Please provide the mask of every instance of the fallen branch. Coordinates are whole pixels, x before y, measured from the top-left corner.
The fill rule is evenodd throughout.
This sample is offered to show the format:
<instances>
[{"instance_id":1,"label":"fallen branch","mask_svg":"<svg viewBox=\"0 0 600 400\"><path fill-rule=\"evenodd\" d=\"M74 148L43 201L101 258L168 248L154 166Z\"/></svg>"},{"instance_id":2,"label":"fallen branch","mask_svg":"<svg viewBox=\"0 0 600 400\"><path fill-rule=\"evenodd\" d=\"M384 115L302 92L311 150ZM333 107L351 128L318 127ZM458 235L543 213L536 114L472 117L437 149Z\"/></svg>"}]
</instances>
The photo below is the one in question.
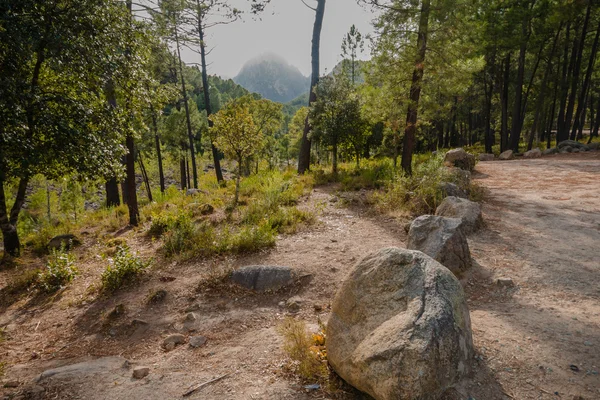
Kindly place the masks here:
<instances>
[{"instance_id":1,"label":"fallen branch","mask_svg":"<svg viewBox=\"0 0 600 400\"><path fill-rule=\"evenodd\" d=\"M231 374L225 374L209 381L200 384L194 387L183 394L183 397L187 397L204 387L210 384L218 381L221 380L230 375Z\"/></svg>"}]
</instances>

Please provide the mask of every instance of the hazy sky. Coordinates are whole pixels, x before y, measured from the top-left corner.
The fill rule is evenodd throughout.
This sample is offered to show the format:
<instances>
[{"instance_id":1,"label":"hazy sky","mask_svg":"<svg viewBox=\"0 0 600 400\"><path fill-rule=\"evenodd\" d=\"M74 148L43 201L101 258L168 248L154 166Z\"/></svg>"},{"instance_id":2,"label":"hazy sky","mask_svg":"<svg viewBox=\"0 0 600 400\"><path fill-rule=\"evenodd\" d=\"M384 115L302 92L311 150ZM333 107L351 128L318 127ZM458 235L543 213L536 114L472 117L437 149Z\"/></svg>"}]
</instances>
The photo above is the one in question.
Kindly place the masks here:
<instances>
[{"instance_id":1,"label":"hazy sky","mask_svg":"<svg viewBox=\"0 0 600 400\"><path fill-rule=\"evenodd\" d=\"M315 13L302 4L301 0L272 0L272 2L261 16L262 20L254 20L247 14L243 19L231 24L212 28L206 38L207 46L213 49L208 58L209 64L208 73L230 78L236 75L246 61L266 52L276 53L298 68L307 77L310 73L310 49ZM327 0L321 39L321 74L326 70L330 71L341 59L341 41L353 23L364 36L372 31L371 21L374 15L357 4L355 0ZM200 56L186 49L183 56L185 62L199 62ZM247 9L246 0L232 0L232 3L242 9ZM362 58L368 58L370 52L366 42L365 51ZM305 0L310 6L317 3L313 0Z\"/></svg>"}]
</instances>

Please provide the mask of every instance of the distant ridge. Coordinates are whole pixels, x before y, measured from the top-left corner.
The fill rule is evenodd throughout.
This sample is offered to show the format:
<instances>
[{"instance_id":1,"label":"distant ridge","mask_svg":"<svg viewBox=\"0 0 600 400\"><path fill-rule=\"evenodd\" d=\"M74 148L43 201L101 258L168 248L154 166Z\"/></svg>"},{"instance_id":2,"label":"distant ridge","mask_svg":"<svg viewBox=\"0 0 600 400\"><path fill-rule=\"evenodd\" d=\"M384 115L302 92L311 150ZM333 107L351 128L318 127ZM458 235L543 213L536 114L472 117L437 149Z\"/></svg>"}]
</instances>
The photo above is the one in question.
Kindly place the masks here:
<instances>
[{"instance_id":1,"label":"distant ridge","mask_svg":"<svg viewBox=\"0 0 600 400\"><path fill-rule=\"evenodd\" d=\"M306 77L295 67L291 65L279 55L268 53L254 58L248 61L242 68L237 76L232 80L252 92L257 93L268 99L278 102L286 103L307 92L310 85L310 79Z\"/></svg>"}]
</instances>

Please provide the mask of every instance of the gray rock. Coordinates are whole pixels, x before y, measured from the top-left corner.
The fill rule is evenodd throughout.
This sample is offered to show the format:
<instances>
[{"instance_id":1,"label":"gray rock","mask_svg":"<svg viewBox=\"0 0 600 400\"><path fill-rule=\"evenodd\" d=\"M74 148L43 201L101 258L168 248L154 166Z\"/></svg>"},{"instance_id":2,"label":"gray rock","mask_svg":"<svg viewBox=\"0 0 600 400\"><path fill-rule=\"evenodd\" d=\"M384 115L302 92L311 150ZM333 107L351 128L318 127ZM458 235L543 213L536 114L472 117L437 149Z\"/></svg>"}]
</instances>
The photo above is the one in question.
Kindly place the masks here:
<instances>
[{"instance_id":1,"label":"gray rock","mask_svg":"<svg viewBox=\"0 0 600 400\"><path fill-rule=\"evenodd\" d=\"M540 149L538 148L536 148L526 152L523 154L524 158L538 158L542 156L542 153Z\"/></svg>"},{"instance_id":2,"label":"gray rock","mask_svg":"<svg viewBox=\"0 0 600 400\"><path fill-rule=\"evenodd\" d=\"M459 186L460 187L468 187L470 184L472 176L471 172L466 170L463 170L459 168L454 168L454 167L449 169L449 172L456 178L456 182Z\"/></svg>"},{"instance_id":3,"label":"gray rock","mask_svg":"<svg viewBox=\"0 0 600 400\"><path fill-rule=\"evenodd\" d=\"M196 314L192 312L190 312L186 315L185 320L185 322L194 322L198 319Z\"/></svg>"},{"instance_id":4,"label":"gray rock","mask_svg":"<svg viewBox=\"0 0 600 400\"><path fill-rule=\"evenodd\" d=\"M550 148L545 150L544 150L542 154L545 155L557 154L559 152L558 148Z\"/></svg>"},{"instance_id":5,"label":"gray rock","mask_svg":"<svg viewBox=\"0 0 600 400\"><path fill-rule=\"evenodd\" d=\"M439 186L440 191L443 193L444 197L453 196L463 198L468 198L468 196L466 192L457 185L453 183L449 182L441 182Z\"/></svg>"},{"instance_id":6,"label":"gray rock","mask_svg":"<svg viewBox=\"0 0 600 400\"><path fill-rule=\"evenodd\" d=\"M573 149L585 150L589 150L588 146L579 142L571 140L567 140L560 142L557 147L561 149L568 147L572 148Z\"/></svg>"},{"instance_id":7,"label":"gray rock","mask_svg":"<svg viewBox=\"0 0 600 400\"><path fill-rule=\"evenodd\" d=\"M579 153L580 151L580 149L578 148L573 148L572 153Z\"/></svg>"},{"instance_id":8,"label":"gray rock","mask_svg":"<svg viewBox=\"0 0 600 400\"><path fill-rule=\"evenodd\" d=\"M494 161L495 159L495 158L494 154L484 153L482 153L478 155L479 161L484 162Z\"/></svg>"},{"instance_id":9,"label":"gray rock","mask_svg":"<svg viewBox=\"0 0 600 400\"><path fill-rule=\"evenodd\" d=\"M197 348L202 346L207 343L207 338L203 336L194 336L190 338L190 340L189 345L194 348Z\"/></svg>"},{"instance_id":10,"label":"gray rock","mask_svg":"<svg viewBox=\"0 0 600 400\"><path fill-rule=\"evenodd\" d=\"M49 242L47 246L48 250L59 250L63 244L66 250L71 249L72 247L80 245L81 241L73 234L66 234L62 235L59 235L52 238Z\"/></svg>"},{"instance_id":11,"label":"gray rock","mask_svg":"<svg viewBox=\"0 0 600 400\"><path fill-rule=\"evenodd\" d=\"M291 268L282 266L264 266L258 265L256 266L249 266L243 267L233 272L231 278L233 282L245 288L257 291L275 291L291 284L294 282L294 275Z\"/></svg>"},{"instance_id":12,"label":"gray rock","mask_svg":"<svg viewBox=\"0 0 600 400\"><path fill-rule=\"evenodd\" d=\"M483 222L481 207L478 203L469 200L456 197L446 197L437 208L435 215L452 218L459 218L462 222L462 230L467 235L476 231L482 226Z\"/></svg>"},{"instance_id":13,"label":"gray rock","mask_svg":"<svg viewBox=\"0 0 600 400\"><path fill-rule=\"evenodd\" d=\"M410 229L408 239L407 248L411 250L417 250L422 252L435 259L451 271L454 275L459 276L472 266L470 251L466 237L461 227L462 221L456 218L449 218L430 215L427 215L416 218L413 222Z\"/></svg>"},{"instance_id":14,"label":"gray rock","mask_svg":"<svg viewBox=\"0 0 600 400\"><path fill-rule=\"evenodd\" d=\"M587 144L587 148L588 147L590 151L594 151L599 149L600 147L600 142L593 142L595 143L591 143Z\"/></svg>"},{"instance_id":15,"label":"gray rock","mask_svg":"<svg viewBox=\"0 0 600 400\"><path fill-rule=\"evenodd\" d=\"M356 266L344 281L333 302L332 313L327 326L328 360L333 369L348 383L378 400L438 399L445 391L458 383L461 378L468 374L474 353L469 312L461 285L452 273L432 258L420 252L396 248L388 248L369 255Z\"/></svg>"},{"instance_id":16,"label":"gray rock","mask_svg":"<svg viewBox=\"0 0 600 400\"><path fill-rule=\"evenodd\" d=\"M62 379L72 377L83 377L113 370L117 370L122 367L126 360L121 357L109 356L111 357L104 357L89 361L73 364L51 369L44 371L37 377L36 381L39 382L52 377L53 378Z\"/></svg>"},{"instance_id":17,"label":"gray rock","mask_svg":"<svg viewBox=\"0 0 600 400\"><path fill-rule=\"evenodd\" d=\"M475 157L467 152L461 148L456 148L458 149L453 149L447 152L444 158L444 162L446 165L456 167L464 170L471 171L474 169L476 162Z\"/></svg>"},{"instance_id":18,"label":"gray rock","mask_svg":"<svg viewBox=\"0 0 600 400\"><path fill-rule=\"evenodd\" d=\"M200 310L200 308L201 308L199 303L195 303L187 307L184 311L187 313Z\"/></svg>"},{"instance_id":19,"label":"gray rock","mask_svg":"<svg viewBox=\"0 0 600 400\"><path fill-rule=\"evenodd\" d=\"M177 345L184 344L186 340L184 335L178 334L173 334L164 339L163 344L162 342L162 347L168 351L174 349Z\"/></svg>"},{"instance_id":20,"label":"gray rock","mask_svg":"<svg viewBox=\"0 0 600 400\"><path fill-rule=\"evenodd\" d=\"M514 154L512 150L507 150L499 155L499 160L511 160L515 158Z\"/></svg>"},{"instance_id":21,"label":"gray rock","mask_svg":"<svg viewBox=\"0 0 600 400\"><path fill-rule=\"evenodd\" d=\"M559 153L563 154L567 153L571 153L573 150L573 148L569 146L565 146L565 147L560 148Z\"/></svg>"},{"instance_id":22,"label":"gray rock","mask_svg":"<svg viewBox=\"0 0 600 400\"><path fill-rule=\"evenodd\" d=\"M295 312L299 311L304 303L304 301L301 297L297 296L296 296L289 298L286 302L286 308L291 311Z\"/></svg>"},{"instance_id":23,"label":"gray rock","mask_svg":"<svg viewBox=\"0 0 600 400\"><path fill-rule=\"evenodd\" d=\"M204 191L199 189L191 188L189 189L187 189L186 194L188 196L192 196L200 194L204 194L208 193Z\"/></svg>"},{"instance_id":24,"label":"gray rock","mask_svg":"<svg viewBox=\"0 0 600 400\"><path fill-rule=\"evenodd\" d=\"M512 279L510 278L501 277L496 280L496 284L499 286L504 287L513 287L514 285L514 283Z\"/></svg>"},{"instance_id":25,"label":"gray rock","mask_svg":"<svg viewBox=\"0 0 600 400\"><path fill-rule=\"evenodd\" d=\"M132 376L135 379L142 379L148 375L150 371L150 368L148 367L137 367L133 369Z\"/></svg>"}]
</instances>

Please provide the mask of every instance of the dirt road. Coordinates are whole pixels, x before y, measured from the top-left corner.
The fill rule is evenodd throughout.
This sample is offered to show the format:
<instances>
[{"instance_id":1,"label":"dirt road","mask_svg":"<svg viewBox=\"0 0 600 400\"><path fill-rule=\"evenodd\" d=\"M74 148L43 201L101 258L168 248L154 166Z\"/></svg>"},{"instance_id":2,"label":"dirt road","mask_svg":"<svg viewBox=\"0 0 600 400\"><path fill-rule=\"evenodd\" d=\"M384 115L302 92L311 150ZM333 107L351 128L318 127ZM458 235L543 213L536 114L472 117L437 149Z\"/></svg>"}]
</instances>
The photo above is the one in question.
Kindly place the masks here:
<instances>
[{"instance_id":1,"label":"dirt road","mask_svg":"<svg viewBox=\"0 0 600 400\"><path fill-rule=\"evenodd\" d=\"M5 394L20 391L44 370L83 361L88 362L41 380L47 398L126 399L132 398L159 399L179 398L191 386L225 375L223 379L206 386L188 398L207 399L291 399L334 398L320 391L309 392L283 368L285 360L276 326L290 313L282 303L297 295L300 312L292 315L305 319L313 329L328 318L328 307L337 288L355 262L371 251L390 246L404 246L403 220L373 214L362 202L366 194L339 195L331 188L317 188L304 206L318 211L320 221L308 230L280 238L275 249L249 257L165 264L153 272L141 286L108 298L85 300L86 286L97 278L91 265L75 288L50 304L16 303L3 313L0 323L6 326L7 340L2 345L8 380L19 379L19 389L3 389ZM476 266L463 281L468 296L477 355L475 377L458 387L458 399L600 399L600 229L600 152L504 162L479 163L474 179L490 191L483 206L486 227L469 240ZM206 285L225 269L252 264L290 265L305 276L302 284L288 292L260 296ZM184 345L166 353L160 346L165 336L183 331L183 320L190 309L198 316L197 333L207 337L207 344L197 349ZM138 365L150 366L150 374L143 380L131 379L131 368ZM163 303L148 306L148 294L163 288L168 293ZM125 304L125 313L110 321L106 316L117 304ZM516 286L510 288L496 286L497 277L510 277ZM354 399L356 394L338 393L335 398ZM125 358L132 366L123 369Z\"/></svg>"}]
</instances>

